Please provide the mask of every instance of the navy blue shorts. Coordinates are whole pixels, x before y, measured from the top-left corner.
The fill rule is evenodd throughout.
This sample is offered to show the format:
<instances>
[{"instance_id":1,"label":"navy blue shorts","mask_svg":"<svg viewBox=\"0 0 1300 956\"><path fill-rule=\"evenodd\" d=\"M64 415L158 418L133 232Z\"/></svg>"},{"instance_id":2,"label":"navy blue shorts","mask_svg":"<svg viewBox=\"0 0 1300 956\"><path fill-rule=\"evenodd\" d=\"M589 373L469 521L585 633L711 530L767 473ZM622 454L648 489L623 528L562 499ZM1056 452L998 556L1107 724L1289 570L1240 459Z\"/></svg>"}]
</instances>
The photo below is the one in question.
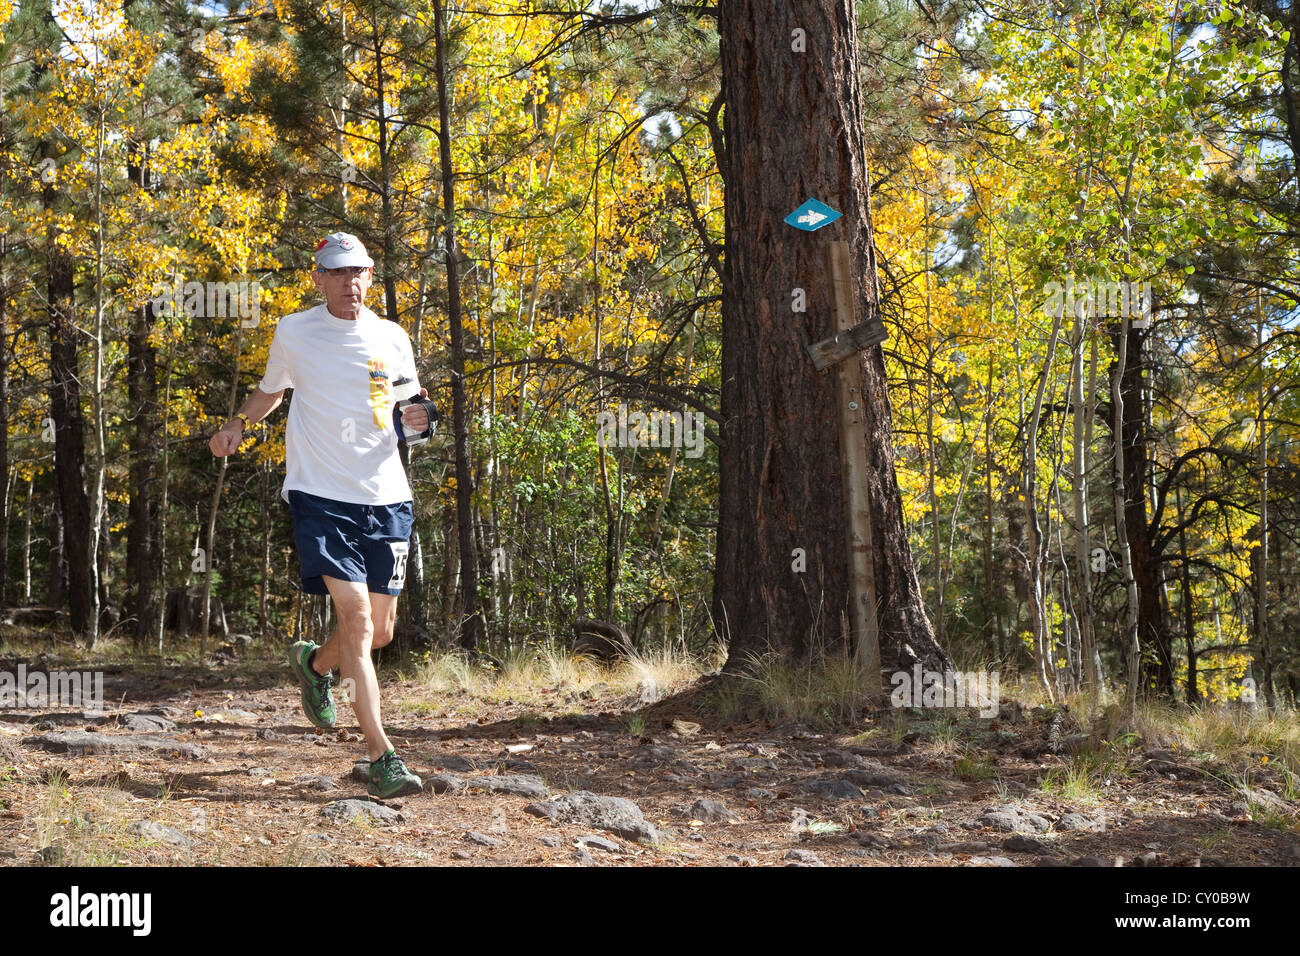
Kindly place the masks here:
<instances>
[{"instance_id":1,"label":"navy blue shorts","mask_svg":"<svg viewBox=\"0 0 1300 956\"><path fill-rule=\"evenodd\" d=\"M303 591L310 594L328 594L323 576L367 584L369 592L391 595L399 594L404 584L409 538L413 523L412 502L374 506L341 502L290 489L288 497L294 528L294 535L301 562L300 574Z\"/></svg>"}]
</instances>

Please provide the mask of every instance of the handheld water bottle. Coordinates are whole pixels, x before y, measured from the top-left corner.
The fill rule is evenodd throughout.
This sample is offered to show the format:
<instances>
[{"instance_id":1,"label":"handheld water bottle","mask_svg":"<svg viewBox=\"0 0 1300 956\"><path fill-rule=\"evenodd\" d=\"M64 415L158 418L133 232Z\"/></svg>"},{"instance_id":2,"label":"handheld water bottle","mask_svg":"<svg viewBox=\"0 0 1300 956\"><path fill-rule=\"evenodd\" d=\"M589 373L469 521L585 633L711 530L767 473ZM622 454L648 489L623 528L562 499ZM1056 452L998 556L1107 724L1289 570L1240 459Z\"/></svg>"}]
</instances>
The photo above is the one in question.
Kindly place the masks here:
<instances>
[{"instance_id":1,"label":"handheld water bottle","mask_svg":"<svg viewBox=\"0 0 1300 956\"><path fill-rule=\"evenodd\" d=\"M393 414L394 427L400 441L409 446L418 445L428 441L432 436L437 423L440 418L436 405L430 400L421 396L421 387L418 380L403 376L392 383L392 393L395 399ZM407 427L402 420L404 409L417 404L424 406L428 416L427 427L422 431Z\"/></svg>"}]
</instances>

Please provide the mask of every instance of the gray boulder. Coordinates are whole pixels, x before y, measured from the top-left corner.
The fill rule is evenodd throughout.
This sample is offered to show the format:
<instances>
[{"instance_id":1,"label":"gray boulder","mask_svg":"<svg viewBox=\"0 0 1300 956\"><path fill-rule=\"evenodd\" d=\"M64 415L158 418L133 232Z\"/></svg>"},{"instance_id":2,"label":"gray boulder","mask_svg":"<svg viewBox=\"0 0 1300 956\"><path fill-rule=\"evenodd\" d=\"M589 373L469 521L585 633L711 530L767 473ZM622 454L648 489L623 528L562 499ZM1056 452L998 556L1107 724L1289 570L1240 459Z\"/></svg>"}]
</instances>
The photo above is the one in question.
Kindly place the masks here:
<instances>
[{"instance_id":1,"label":"gray boulder","mask_svg":"<svg viewBox=\"0 0 1300 956\"><path fill-rule=\"evenodd\" d=\"M349 823L359 818L367 819L384 824L394 824L404 822L405 816L391 807L369 801L356 799L345 799L330 803L321 809L321 814L336 824Z\"/></svg>"},{"instance_id":2,"label":"gray boulder","mask_svg":"<svg viewBox=\"0 0 1300 956\"><path fill-rule=\"evenodd\" d=\"M597 827L629 840L646 843L658 843L659 836L654 827L644 819L643 813L635 803L623 798L600 795L585 791L576 791L553 799L528 805L524 812L558 823L573 823Z\"/></svg>"},{"instance_id":3,"label":"gray boulder","mask_svg":"<svg viewBox=\"0 0 1300 956\"><path fill-rule=\"evenodd\" d=\"M151 820L141 820L131 828L131 832L146 839L184 848L190 847L195 843L192 839L176 829L159 824Z\"/></svg>"},{"instance_id":4,"label":"gray boulder","mask_svg":"<svg viewBox=\"0 0 1300 956\"><path fill-rule=\"evenodd\" d=\"M980 824L1005 832L1020 833L1044 833L1052 827L1050 821L1041 815L1009 804L989 809L977 819Z\"/></svg>"},{"instance_id":5,"label":"gray boulder","mask_svg":"<svg viewBox=\"0 0 1300 956\"><path fill-rule=\"evenodd\" d=\"M464 783L471 789L485 789L492 793L500 793L528 797L545 797L549 795L549 790L537 776L518 774L503 774L499 775L465 778Z\"/></svg>"},{"instance_id":6,"label":"gray boulder","mask_svg":"<svg viewBox=\"0 0 1300 956\"><path fill-rule=\"evenodd\" d=\"M197 759L207 756L203 746L166 737L153 735L107 735L95 732L75 731L50 733L22 739L23 745L48 751L76 756L134 753L156 753L163 756Z\"/></svg>"},{"instance_id":7,"label":"gray boulder","mask_svg":"<svg viewBox=\"0 0 1300 956\"><path fill-rule=\"evenodd\" d=\"M683 815L691 820L697 820L708 823L737 823L741 822L740 818L719 801L706 798L701 798L689 807L684 809Z\"/></svg>"}]
</instances>

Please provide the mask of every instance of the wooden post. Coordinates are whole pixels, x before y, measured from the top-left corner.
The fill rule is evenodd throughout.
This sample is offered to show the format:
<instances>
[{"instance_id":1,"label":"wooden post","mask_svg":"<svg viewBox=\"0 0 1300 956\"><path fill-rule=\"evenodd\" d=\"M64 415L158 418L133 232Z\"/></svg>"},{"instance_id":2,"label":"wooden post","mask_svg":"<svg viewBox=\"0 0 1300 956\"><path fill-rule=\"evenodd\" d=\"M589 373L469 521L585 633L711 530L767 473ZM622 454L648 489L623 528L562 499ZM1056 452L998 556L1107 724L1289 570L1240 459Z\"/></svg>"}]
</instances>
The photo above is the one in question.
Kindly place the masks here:
<instances>
[{"instance_id":1,"label":"wooden post","mask_svg":"<svg viewBox=\"0 0 1300 956\"><path fill-rule=\"evenodd\" d=\"M867 459L862 374L859 353L854 351L851 359L839 361L836 367L837 416L850 583L850 627L856 650L856 660L869 696L883 693L875 590L872 524L866 477ZM857 293L851 266L849 243L837 241L829 243L828 258L834 331L837 335L855 327Z\"/></svg>"}]
</instances>

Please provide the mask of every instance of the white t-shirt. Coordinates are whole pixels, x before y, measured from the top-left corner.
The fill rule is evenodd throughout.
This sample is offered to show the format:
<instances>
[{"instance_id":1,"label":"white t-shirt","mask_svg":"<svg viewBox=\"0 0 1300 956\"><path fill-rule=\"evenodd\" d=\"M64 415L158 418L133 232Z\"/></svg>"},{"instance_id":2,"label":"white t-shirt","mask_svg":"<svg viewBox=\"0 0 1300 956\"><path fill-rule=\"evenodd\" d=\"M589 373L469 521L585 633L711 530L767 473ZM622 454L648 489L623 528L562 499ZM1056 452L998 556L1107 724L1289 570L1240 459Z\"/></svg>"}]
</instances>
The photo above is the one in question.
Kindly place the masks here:
<instances>
[{"instance_id":1,"label":"white t-shirt","mask_svg":"<svg viewBox=\"0 0 1300 956\"><path fill-rule=\"evenodd\" d=\"M389 384L403 376L418 380L410 339L398 324L382 319L363 306L356 321L337 318L323 305L281 318L274 333L261 391L273 394L287 388L294 388L286 428L286 476L281 495L296 490L342 502L372 505L396 504L413 498L398 454L398 440L392 421L393 400Z\"/></svg>"}]
</instances>

